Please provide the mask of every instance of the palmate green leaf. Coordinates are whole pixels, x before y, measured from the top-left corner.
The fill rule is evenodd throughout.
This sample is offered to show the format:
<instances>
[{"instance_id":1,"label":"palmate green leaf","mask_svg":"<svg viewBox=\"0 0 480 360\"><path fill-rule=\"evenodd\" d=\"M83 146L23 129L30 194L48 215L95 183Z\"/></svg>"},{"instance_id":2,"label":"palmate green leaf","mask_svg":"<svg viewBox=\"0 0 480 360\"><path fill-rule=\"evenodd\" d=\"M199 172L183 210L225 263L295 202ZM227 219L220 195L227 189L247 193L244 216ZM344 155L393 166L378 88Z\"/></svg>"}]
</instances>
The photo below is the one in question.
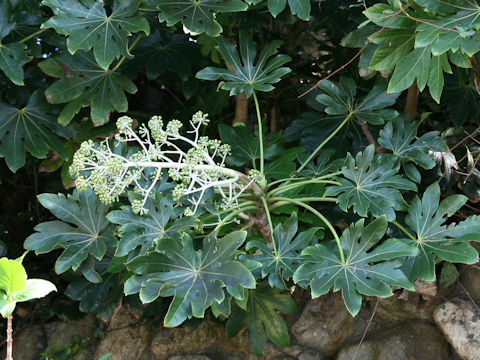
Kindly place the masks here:
<instances>
[{"instance_id":1,"label":"palmate green leaf","mask_svg":"<svg viewBox=\"0 0 480 360\"><path fill-rule=\"evenodd\" d=\"M194 42L189 40L189 37L183 34L170 34L164 31L156 31L148 37L141 39L132 52L134 56L134 58L126 62L124 67L126 72L134 72L135 76L141 68L145 68L148 79L155 79L168 71L175 72L183 80L187 80L190 75L191 65L200 59L200 46Z\"/></svg>"},{"instance_id":2,"label":"palmate green leaf","mask_svg":"<svg viewBox=\"0 0 480 360\"><path fill-rule=\"evenodd\" d=\"M128 103L125 92L132 94L137 91L136 85L121 73L103 69L99 67L90 53L80 51L74 56L64 54L54 59L49 59L39 64L40 68L50 76L60 76L60 79L45 90L45 95L50 103L57 104L67 103L59 115L58 122L64 125L69 123L82 107L91 106L91 118L96 125L100 125L109 121L109 116L112 111L124 112L128 110Z\"/></svg>"},{"instance_id":3,"label":"palmate green leaf","mask_svg":"<svg viewBox=\"0 0 480 360\"><path fill-rule=\"evenodd\" d=\"M439 132L433 131L427 133L416 139L418 127L421 123L414 121L407 121L400 116L386 124L384 128L380 132L378 143L385 148L392 151L393 155L399 159L406 174L410 179L418 183L421 179L421 175L415 165L417 165L425 169L432 169L436 164L434 160L428 155L428 150L433 149L439 151L446 151L446 145L439 135Z\"/></svg>"},{"instance_id":4,"label":"palmate green leaf","mask_svg":"<svg viewBox=\"0 0 480 360\"><path fill-rule=\"evenodd\" d=\"M193 241L187 234L180 240L161 238L155 251L136 258L127 264L127 268L138 275L129 278L125 284L125 294L130 294L139 292L141 301L146 304L153 301L159 296L174 296L164 320L165 326L171 327L181 325L187 318L196 317L203 317L205 311L214 302L221 303L225 297L224 289L235 298L243 299L243 288L251 289L255 287L255 279L248 269L234 259L235 252L243 243L246 237L246 232L240 231L235 231L218 240L214 232L203 240L202 251L196 251L193 246Z\"/></svg>"},{"instance_id":5,"label":"palmate green leaf","mask_svg":"<svg viewBox=\"0 0 480 360\"><path fill-rule=\"evenodd\" d=\"M349 312L353 315L357 315L361 307L362 299L361 295L383 297L392 296L391 286L400 286L407 289L413 290L413 285L399 268L402 264L393 260L403 256L414 255L418 253L416 248L393 238L377 245L384 235L388 224L386 219L383 215L365 227L363 218L344 231L340 239L342 248L345 255L345 262L342 262L337 250L332 251L327 246L320 244L306 248L302 253L305 262L298 268L293 277L295 282L309 281L313 299L328 292L333 285L334 291L341 290L344 301Z\"/></svg>"},{"instance_id":6,"label":"palmate green leaf","mask_svg":"<svg viewBox=\"0 0 480 360\"><path fill-rule=\"evenodd\" d=\"M289 4L290 10L293 15L297 15L302 20L308 21L310 16L311 6L310 0L288 0L288 4ZM275 17L279 14L286 8L287 0L268 0L268 8L271 14Z\"/></svg>"},{"instance_id":7,"label":"palmate green leaf","mask_svg":"<svg viewBox=\"0 0 480 360\"><path fill-rule=\"evenodd\" d=\"M55 107L48 105L41 93L35 91L23 108L17 108L9 104L0 102L0 157L4 157L10 170L15 171L22 167L25 163L27 149L35 158L44 158L50 149L54 150L64 159L68 158L68 153L64 148L59 136L55 133L58 127L55 111Z\"/></svg>"},{"instance_id":8,"label":"palmate green leaf","mask_svg":"<svg viewBox=\"0 0 480 360\"><path fill-rule=\"evenodd\" d=\"M271 288L267 286L262 286L257 289L249 291L247 304L245 310L239 307L234 307L226 325L227 337L234 337L243 327L246 321L251 350L256 355L262 357L267 342L267 338L276 345L284 347L290 345L290 341L287 327L283 318L279 313L290 315L295 314L297 310L296 305L292 298L287 294L282 294L279 290Z\"/></svg>"},{"instance_id":9,"label":"palmate green leaf","mask_svg":"<svg viewBox=\"0 0 480 360\"><path fill-rule=\"evenodd\" d=\"M55 195L46 193L38 196L39 202L53 213L59 220L40 223L33 229L37 231L25 240L24 247L29 250L35 250L36 254L43 254L62 247L64 250L55 263L55 269L56 273L62 273L69 269L81 270L88 279L89 273L93 271L94 259L101 260L109 247L117 246L117 241L113 234L113 228L106 218L108 207L100 202L92 190L88 189L84 192L75 191L66 197L62 194ZM89 265L84 267L83 264Z\"/></svg>"},{"instance_id":10,"label":"palmate green leaf","mask_svg":"<svg viewBox=\"0 0 480 360\"><path fill-rule=\"evenodd\" d=\"M356 99L357 88L354 79L342 77L338 86L334 83L330 81L325 81L317 87L326 93L317 96L316 100L320 103L326 106L325 112L330 115L346 115L353 113L359 120L377 125L382 124L387 120L390 120L398 116L398 112L386 108L394 104L399 94L387 94L385 86L381 85L374 86L370 92L361 100Z\"/></svg>"},{"instance_id":11,"label":"palmate green leaf","mask_svg":"<svg viewBox=\"0 0 480 360\"><path fill-rule=\"evenodd\" d=\"M252 95L254 90L268 92L274 90L274 84L280 81L282 77L292 70L287 67L281 67L292 59L288 55L278 54L278 47L283 43L280 41L274 41L264 46L257 59L256 58L257 52L254 44L249 36L246 32L240 32L239 42L240 54L238 53L236 47L223 37L219 37L217 50L224 56L226 61L232 68L234 72L221 68L208 67L198 72L196 78L207 80L213 80L222 79L223 81L220 86L224 90L229 90L231 95L238 95L244 91L249 98Z\"/></svg>"},{"instance_id":12,"label":"palmate green leaf","mask_svg":"<svg viewBox=\"0 0 480 360\"><path fill-rule=\"evenodd\" d=\"M109 213L107 217L110 222L120 225L119 230L120 241L117 247L115 255L119 257L126 256L133 250L140 247L139 254L143 255L155 245L162 238L177 238L186 230L192 228L195 224L195 219L192 217L186 217L178 218L183 210L182 208L178 208L174 209L174 203L171 196L158 192L154 192L149 198L144 206L149 212L145 215L141 216L133 213L130 206L125 206L120 210L116 210ZM177 219L170 224L170 220L175 218Z\"/></svg>"},{"instance_id":13,"label":"palmate green leaf","mask_svg":"<svg viewBox=\"0 0 480 360\"><path fill-rule=\"evenodd\" d=\"M435 182L426 189L421 200L416 196L412 202L405 220L406 224L415 232L413 237L417 240L409 239L402 239L405 243L417 247L420 255L413 257L409 257L402 268L410 280L421 278L427 281L435 281L435 257L440 258L452 263L459 263L474 264L478 259L478 252L467 242L472 241L480 241L480 216L471 216L465 220L456 224L452 223L447 226L448 217L456 213L466 202L468 198L462 195L455 195L440 201L440 186Z\"/></svg>"},{"instance_id":14,"label":"palmate green leaf","mask_svg":"<svg viewBox=\"0 0 480 360\"><path fill-rule=\"evenodd\" d=\"M42 24L42 28L54 28L58 33L68 36L67 46L70 53L75 54L79 49L88 51L93 48L93 52L97 63L105 70L109 67L113 60L122 56L130 56L128 49L128 38L134 33L141 31L148 35L150 30L148 22L145 17L136 15L137 9L142 0L113 0L111 12L108 16L103 2L92 0L43 0L42 4L51 8L55 15Z\"/></svg>"},{"instance_id":15,"label":"palmate green leaf","mask_svg":"<svg viewBox=\"0 0 480 360\"><path fill-rule=\"evenodd\" d=\"M454 13L465 9L472 6L474 4L474 0L457 0L453 1L441 0L414 0L415 3L424 7L427 11L435 13Z\"/></svg>"},{"instance_id":16,"label":"palmate green leaf","mask_svg":"<svg viewBox=\"0 0 480 360\"><path fill-rule=\"evenodd\" d=\"M205 33L210 36L214 37L219 36L222 31L221 25L215 19L217 14L223 12L228 13L244 11L248 8L247 4L240 0L149 0L147 3L160 11L158 15L160 22L166 21L168 26L172 26L181 21L184 26L193 33Z\"/></svg>"},{"instance_id":17,"label":"palmate green leaf","mask_svg":"<svg viewBox=\"0 0 480 360\"><path fill-rule=\"evenodd\" d=\"M352 205L354 212L363 217L367 217L370 214L376 217L386 215L389 221L394 220L396 216L394 210L401 210L406 209L406 204L399 190L409 190L416 191L416 185L412 182L397 174L399 167L399 162L393 161L391 157L383 155L375 155L375 150L374 145L370 145L363 152L359 152L354 159L351 154L347 154L346 166L342 168L343 178L336 179L341 184L337 186L331 186L326 189L325 196L337 196L337 202L342 210L346 212Z\"/></svg>"},{"instance_id":18,"label":"palmate green leaf","mask_svg":"<svg viewBox=\"0 0 480 360\"><path fill-rule=\"evenodd\" d=\"M24 77L23 66L33 58L27 55L27 45L18 42L14 42L3 44L2 41L6 37L15 29L16 24L12 16L9 1L4 1L0 6L0 68L9 79L16 85L24 85L23 81Z\"/></svg>"},{"instance_id":19,"label":"palmate green leaf","mask_svg":"<svg viewBox=\"0 0 480 360\"><path fill-rule=\"evenodd\" d=\"M301 251L311 243L318 228L312 228L295 236L298 230L298 222L296 213L293 213L289 220L282 224L277 225L274 230L273 239L276 247L276 251L269 248L266 243L260 241L254 240L247 242L246 246L246 250L256 249L260 250L251 255L247 255L242 258L259 261L262 264L261 273L262 278L268 277L269 286L281 289L287 289L285 281L290 279L297 268L302 263L302 259L300 255Z\"/></svg>"}]
</instances>

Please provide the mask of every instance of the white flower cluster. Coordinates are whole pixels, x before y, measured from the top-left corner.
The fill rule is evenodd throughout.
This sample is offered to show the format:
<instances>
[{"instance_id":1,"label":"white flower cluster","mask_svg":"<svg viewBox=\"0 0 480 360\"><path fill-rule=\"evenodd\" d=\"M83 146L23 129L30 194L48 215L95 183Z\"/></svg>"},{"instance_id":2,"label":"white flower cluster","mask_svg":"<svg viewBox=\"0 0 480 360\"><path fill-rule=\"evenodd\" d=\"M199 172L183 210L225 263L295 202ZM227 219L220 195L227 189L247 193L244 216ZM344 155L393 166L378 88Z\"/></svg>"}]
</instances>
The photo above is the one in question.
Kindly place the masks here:
<instances>
[{"instance_id":1,"label":"white flower cluster","mask_svg":"<svg viewBox=\"0 0 480 360\"><path fill-rule=\"evenodd\" d=\"M93 189L101 201L107 204L118 201L118 197L131 187L142 196L142 200L137 200L132 203L132 211L141 214L146 213L145 204L155 185L159 181L163 169L168 169L168 174L177 184L173 191L173 196L177 201L186 196L194 208L187 210L188 214L194 214L206 190L212 188L222 197L226 206L236 203L238 196L247 188L254 184L254 180L237 171L225 167L225 160L230 151L230 146L204 136L200 136L201 127L209 124L208 115L198 111L190 120L192 139L181 134L182 123L178 120L172 120L165 125L160 116L155 116L150 119L147 126L142 124L137 133L133 129L133 120L125 115L117 120L118 133L115 137L114 150L110 146L108 139L98 145L90 140L83 143L75 154L70 170L71 174L76 177L76 185L79 190L85 190L88 186ZM127 143L137 145L138 151L126 156L122 156L114 151L115 147L122 143Z\"/></svg>"}]
</instances>

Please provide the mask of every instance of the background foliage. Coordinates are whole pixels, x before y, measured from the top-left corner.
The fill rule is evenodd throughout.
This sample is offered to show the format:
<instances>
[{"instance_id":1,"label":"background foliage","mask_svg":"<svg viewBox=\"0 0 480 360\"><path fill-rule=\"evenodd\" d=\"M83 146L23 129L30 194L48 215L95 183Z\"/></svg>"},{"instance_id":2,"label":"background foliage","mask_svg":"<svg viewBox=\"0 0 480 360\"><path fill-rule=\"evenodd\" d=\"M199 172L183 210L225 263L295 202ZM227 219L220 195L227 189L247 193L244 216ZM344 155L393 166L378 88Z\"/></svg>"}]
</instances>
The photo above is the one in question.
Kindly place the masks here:
<instances>
[{"instance_id":1,"label":"background foliage","mask_svg":"<svg viewBox=\"0 0 480 360\"><path fill-rule=\"evenodd\" d=\"M121 298L148 314L158 313L166 326L178 326L192 317L214 316L226 321L227 335L234 336L246 323L253 351L260 356L268 339L280 346L289 345L288 333L281 314L294 314L296 306L287 290L294 285L310 289L312 296L341 290L348 310L355 315L362 305L362 295L390 297L393 285L412 290L415 278L435 282L438 262L474 263L479 255L469 242L480 240L480 220L476 215L480 192L478 131L479 93L477 54L480 49L479 5L475 0L351 1L331 0L194 0L183 1L149 0L6 0L0 4L0 174L2 201L0 216L0 255L15 258L26 248L41 256L25 265L31 273L48 274L63 294L52 300L51 310L62 316L77 316L74 311L62 314L65 302L78 301L80 310L108 317ZM136 194L124 192L115 204L102 204L93 190L78 191L68 169L82 141L114 138L116 120L124 114L136 119L133 127L140 128L153 114L187 123L198 110L209 114L210 124L201 134L230 145L232 151L225 164L246 174L253 167L265 175L258 183L262 191L240 201L241 213L248 215L240 224L228 222L240 213L219 207L215 194L209 193L197 212L183 216L188 203L171 195L175 183L165 175L145 205L149 212L141 216L131 209ZM219 216L225 226L209 227Z\"/></svg>"}]
</instances>

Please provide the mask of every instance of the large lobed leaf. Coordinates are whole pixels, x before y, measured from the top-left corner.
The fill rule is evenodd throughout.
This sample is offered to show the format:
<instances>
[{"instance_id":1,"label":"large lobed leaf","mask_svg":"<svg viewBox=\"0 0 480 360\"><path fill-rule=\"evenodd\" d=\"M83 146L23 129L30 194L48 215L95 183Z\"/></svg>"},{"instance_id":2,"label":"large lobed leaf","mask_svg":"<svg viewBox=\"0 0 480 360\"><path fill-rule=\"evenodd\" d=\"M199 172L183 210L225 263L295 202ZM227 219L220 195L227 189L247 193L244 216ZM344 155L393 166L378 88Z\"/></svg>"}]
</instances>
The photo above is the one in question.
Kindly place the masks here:
<instances>
[{"instance_id":1,"label":"large lobed leaf","mask_svg":"<svg viewBox=\"0 0 480 360\"><path fill-rule=\"evenodd\" d=\"M435 182L426 189L421 200L416 196L412 202L405 220L406 224L415 232L414 239L402 239L405 243L418 248L419 256L409 257L402 268L412 281L419 277L427 281L435 281L435 267L436 257L452 263L459 263L474 264L478 259L478 252L467 242L472 241L480 241L480 216L472 216L461 222L446 224L448 217L456 213L469 199L463 195L455 195L440 201L440 186Z\"/></svg>"},{"instance_id":2,"label":"large lobed leaf","mask_svg":"<svg viewBox=\"0 0 480 360\"><path fill-rule=\"evenodd\" d=\"M99 279L99 275L95 276L94 259L101 261L109 247L117 246L117 241L113 233L113 228L106 218L108 207L100 202L92 190L88 189L84 192L74 191L73 195L66 197L62 194L42 194L38 196L39 202L53 213L59 220L40 223L33 229L37 231L25 240L24 247L28 250L33 250L38 254L43 254L62 247L64 250L55 263L55 269L56 273L62 273L69 269L79 270L89 279L95 278Z\"/></svg>"},{"instance_id":3,"label":"large lobed leaf","mask_svg":"<svg viewBox=\"0 0 480 360\"><path fill-rule=\"evenodd\" d=\"M174 296L164 320L165 326L173 327L179 325L187 319L193 317L203 317L206 309L211 306L213 302L220 303L226 299L224 289L235 298L243 299L243 290L255 288L255 279L248 269L235 259L235 252L243 243L246 237L246 231L234 231L219 240L214 232L203 240L203 246L201 251L196 251L192 240L188 235L184 235L181 241L173 239L162 238L159 242L156 251L151 252L144 256L139 256L127 264L127 268L136 274L128 279L125 285L125 294L140 293L141 302L148 303L153 301L159 296L167 297Z\"/></svg>"},{"instance_id":4,"label":"large lobed leaf","mask_svg":"<svg viewBox=\"0 0 480 360\"><path fill-rule=\"evenodd\" d=\"M334 291L341 290L344 301L348 310L354 316L360 311L362 300L361 294L369 296L386 297L393 295L391 286L399 286L413 290L413 285L399 268L401 264L400 262L390 261L403 256L416 255L419 251L412 246L395 239L390 239L378 245L387 230L387 221L385 217L380 217L365 227L363 218L345 230L340 239L345 259L344 263L336 250L332 250L323 244L308 247L302 253L305 262L298 268L293 277L295 282L302 282L307 281L310 285L313 299L326 293L333 287Z\"/></svg>"},{"instance_id":5,"label":"large lobed leaf","mask_svg":"<svg viewBox=\"0 0 480 360\"><path fill-rule=\"evenodd\" d=\"M215 18L218 13L225 12L230 13L235 12L244 11L248 8L247 4L240 0L149 0L148 4L160 10L158 17L161 22L166 21L168 26L172 26L181 21L184 26L193 33L205 33L210 36L217 36L222 32L222 28Z\"/></svg>"},{"instance_id":6,"label":"large lobed leaf","mask_svg":"<svg viewBox=\"0 0 480 360\"><path fill-rule=\"evenodd\" d=\"M148 22L145 17L136 15L138 7L142 0L113 0L112 12L107 16L104 2L92 0L43 0L42 4L51 8L55 15L42 24L42 28L54 28L58 33L68 36L67 46L70 53L74 54L79 50L89 51L92 47L96 62L105 70L108 69L113 60L122 56L130 56L128 49L128 40L132 33L143 31L147 36L150 30Z\"/></svg>"},{"instance_id":7,"label":"large lobed leaf","mask_svg":"<svg viewBox=\"0 0 480 360\"><path fill-rule=\"evenodd\" d=\"M119 257L126 256L133 250L140 247L140 254L143 255L149 250L156 245L161 238L177 238L186 230L193 227L196 220L192 217L186 217L178 218L183 208L178 208L174 209L174 203L170 195L161 194L160 192L154 192L149 198L144 206L149 212L145 215L141 216L133 213L130 206L125 206L120 210L116 210L109 213L107 217L110 222L120 225L119 230L120 241L117 247L115 255ZM170 220L176 218L176 220L169 224Z\"/></svg>"},{"instance_id":8,"label":"large lobed leaf","mask_svg":"<svg viewBox=\"0 0 480 360\"><path fill-rule=\"evenodd\" d=\"M64 148L59 136L55 133L58 128L54 107L47 104L41 93L35 92L29 99L27 104L22 108L18 108L6 103L0 103L0 157L5 157L8 167L14 172L25 164L26 154L26 149L34 156L38 158L44 158L50 149L54 150L64 159L68 158L68 153Z\"/></svg>"},{"instance_id":9,"label":"large lobed leaf","mask_svg":"<svg viewBox=\"0 0 480 360\"><path fill-rule=\"evenodd\" d=\"M271 288L267 286L262 286L257 289L249 291L248 297L244 309L235 306L226 324L227 337L234 337L243 327L246 321L250 346L254 354L261 357L263 354L267 341L267 336L276 346L289 346L290 344L288 329L283 318L280 313L288 315L295 314L297 309L294 300L287 294L280 293L279 290Z\"/></svg>"},{"instance_id":10,"label":"large lobed leaf","mask_svg":"<svg viewBox=\"0 0 480 360\"><path fill-rule=\"evenodd\" d=\"M310 16L311 6L310 0L288 0L288 5L289 3L290 10L293 15L297 15L302 20L308 21ZM279 14L286 8L287 0L268 0L268 8L271 14L275 17Z\"/></svg>"},{"instance_id":11,"label":"large lobed leaf","mask_svg":"<svg viewBox=\"0 0 480 360\"><path fill-rule=\"evenodd\" d=\"M280 41L274 41L264 46L257 59L256 58L257 52L254 44L246 32L240 32L239 42L240 54L238 53L236 47L223 37L219 37L217 50L224 56L226 61L231 67L233 71L221 68L208 67L198 72L196 78L207 80L213 80L222 79L221 88L230 91L230 95L238 95L244 91L249 98L252 95L254 90L268 92L274 89L273 85L281 80L281 77L290 72L290 68L281 66L292 60L289 56L281 54L276 55L282 42ZM268 59L275 55L272 59Z\"/></svg>"},{"instance_id":12,"label":"large lobed leaf","mask_svg":"<svg viewBox=\"0 0 480 360\"><path fill-rule=\"evenodd\" d=\"M123 74L100 68L90 53L79 51L73 56L65 53L57 58L48 59L38 65L47 75L61 78L46 89L45 95L50 103L57 104L67 103L58 116L58 122L64 125L69 123L82 107L91 106L91 117L94 123L98 125L108 122L111 111L124 112L128 110L128 103L125 92L132 94L137 91L136 85Z\"/></svg>"},{"instance_id":13,"label":"large lobed leaf","mask_svg":"<svg viewBox=\"0 0 480 360\"><path fill-rule=\"evenodd\" d=\"M295 271L302 262L301 251L311 243L318 228L314 227L297 235L298 227L297 213L293 213L291 217L284 224L280 224L275 227L273 235L276 251L269 248L265 242L254 240L247 242L246 246L246 250L256 249L260 250L253 255L244 256L245 258L255 260L262 264L261 271L262 277L268 277L269 286L281 289L286 289L285 280L289 280Z\"/></svg>"},{"instance_id":14,"label":"large lobed leaf","mask_svg":"<svg viewBox=\"0 0 480 360\"><path fill-rule=\"evenodd\" d=\"M399 162L393 161L390 156L380 155L375 155L375 150L374 145L370 145L363 152L359 152L354 159L352 155L347 154L346 166L342 168L343 178L336 179L341 184L328 187L325 193L326 196L336 196L338 204L343 211L347 211L351 206L358 215L366 217L370 214L377 217L385 214L390 222L396 218L395 210L401 210L406 209L406 204L399 190L409 190L416 191L416 185L412 182L397 174L399 167Z\"/></svg>"}]
</instances>

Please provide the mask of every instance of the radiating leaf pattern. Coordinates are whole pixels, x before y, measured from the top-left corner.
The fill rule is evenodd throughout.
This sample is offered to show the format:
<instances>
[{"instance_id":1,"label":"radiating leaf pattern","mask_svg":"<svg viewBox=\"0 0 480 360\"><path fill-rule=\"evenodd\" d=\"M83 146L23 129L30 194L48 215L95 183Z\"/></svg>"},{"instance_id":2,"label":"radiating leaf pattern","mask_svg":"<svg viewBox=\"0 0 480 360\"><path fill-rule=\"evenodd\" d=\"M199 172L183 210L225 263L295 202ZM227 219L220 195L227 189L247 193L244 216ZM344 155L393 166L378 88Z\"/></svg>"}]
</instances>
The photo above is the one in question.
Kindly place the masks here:
<instances>
[{"instance_id":1,"label":"radiating leaf pattern","mask_svg":"<svg viewBox=\"0 0 480 360\"><path fill-rule=\"evenodd\" d=\"M360 309L362 301L361 294L369 296L387 297L392 295L391 286L400 286L404 288L413 290L413 286L399 268L401 264L400 262L390 261L403 256L414 255L418 253L416 248L395 239L391 239L379 244L387 229L387 221L385 217L380 217L364 227L364 219L359 220L344 231L340 239L342 248L345 255L345 262L342 262L337 249L323 244L308 247L302 253L305 263L298 268L293 277L295 282L307 281L310 285L313 298L326 294L333 287L334 292L340 290L347 308L352 315L356 315Z\"/></svg>"},{"instance_id":2,"label":"radiating leaf pattern","mask_svg":"<svg viewBox=\"0 0 480 360\"><path fill-rule=\"evenodd\" d=\"M174 296L164 320L165 326L178 326L188 318L195 317L203 317L206 309L211 306L213 302L221 303L225 297L225 290L235 298L243 299L243 289L251 289L255 287L255 279L248 269L234 259L235 252L243 243L246 237L246 232L240 231L235 231L218 240L214 233L204 238L202 251L196 251L193 246L193 241L188 235L184 235L181 241L163 238L159 242L157 250L136 258L127 264L128 269L137 274L129 278L125 284L125 294L131 294L139 292L141 301L145 303L151 302L159 296Z\"/></svg>"},{"instance_id":3,"label":"radiating leaf pattern","mask_svg":"<svg viewBox=\"0 0 480 360\"><path fill-rule=\"evenodd\" d=\"M38 254L44 254L58 248L64 249L55 264L55 271L60 274L71 268L75 270L79 269L84 273L92 272L96 260L102 260L108 248L117 246L117 240L113 234L113 228L106 218L108 207L100 202L92 190L88 189L84 192L74 191L73 195L51 194L46 193L38 196L39 202L60 220L51 221L40 223L34 228L36 232L25 240L24 247L29 250L33 250ZM84 264L89 266L81 268Z\"/></svg>"},{"instance_id":4,"label":"radiating leaf pattern","mask_svg":"<svg viewBox=\"0 0 480 360\"><path fill-rule=\"evenodd\" d=\"M137 9L142 0L113 0L112 12L107 16L104 2L92 0L43 0L42 4L51 8L55 15L42 25L43 29L53 27L58 33L68 36L67 46L70 53L74 54L79 50L93 50L95 59L102 69L107 70L112 62L121 56L129 56L128 47L128 40L132 33L142 32L148 36L150 30L148 22L145 17L136 15Z\"/></svg>"},{"instance_id":5,"label":"radiating leaf pattern","mask_svg":"<svg viewBox=\"0 0 480 360\"><path fill-rule=\"evenodd\" d=\"M337 196L337 202L343 211L347 211L351 206L358 215L366 217L370 214L377 217L385 214L390 222L396 218L395 210L401 210L406 209L406 204L399 189L416 191L416 185L412 182L397 174L399 169L399 162L392 161L391 157L383 155L375 155L375 149L373 145L369 145L363 152L359 152L354 159L352 155L348 154L346 164L342 169L344 178L338 177L339 185L330 186L326 189L325 196Z\"/></svg>"},{"instance_id":6,"label":"radiating leaf pattern","mask_svg":"<svg viewBox=\"0 0 480 360\"><path fill-rule=\"evenodd\" d=\"M402 268L412 281L418 278L428 281L435 281L435 257L440 258L452 263L456 262L470 264L475 263L478 259L478 252L467 242L472 241L480 241L480 216L471 216L462 222L446 224L448 218L457 212L469 199L463 195L455 195L440 201L440 186L435 182L427 188L423 195L422 199L415 197L405 218L405 222L414 232L415 241L411 239L402 239L405 243L417 247L420 255L413 257L409 257Z\"/></svg>"},{"instance_id":7,"label":"radiating leaf pattern","mask_svg":"<svg viewBox=\"0 0 480 360\"><path fill-rule=\"evenodd\" d=\"M273 84L279 82L283 76L290 72L290 68L281 66L292 60L288 55L278 54L278 48L282 42L280 41L274 41L264 46L258 57L254 44L246 32L240 32L239 43L240 53L225 37L219 37L217 50L224 56L227 63L231 66L234 72L221 68L208 67L197 73L196 77L200 79L209 80L213 80L222 79L221 89L229 90L231 95L238 95L244 91L249 98L252 95L254 90L268 92L274 89Z\"/></svg>"}]
</instances>

